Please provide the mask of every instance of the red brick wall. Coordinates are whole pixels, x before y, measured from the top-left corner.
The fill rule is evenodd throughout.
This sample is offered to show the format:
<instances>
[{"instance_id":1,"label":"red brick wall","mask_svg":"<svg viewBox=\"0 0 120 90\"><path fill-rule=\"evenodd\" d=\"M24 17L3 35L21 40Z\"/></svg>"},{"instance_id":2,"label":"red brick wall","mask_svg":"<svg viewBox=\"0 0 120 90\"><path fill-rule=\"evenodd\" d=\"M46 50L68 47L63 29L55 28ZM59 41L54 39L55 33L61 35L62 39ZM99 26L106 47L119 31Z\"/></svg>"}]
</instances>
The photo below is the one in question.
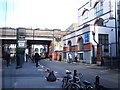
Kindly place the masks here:
<instances>
[{"instance_id":1,"label":"red brick wall","mask_svg":"<svg viewBox=\"0 0 120 90\"><path fill-rule=\"evenodd\" d=\"M89 44L84 44L84 50L92 50L92 43L87 43Z\"/></svg>"},{"instance_id":2,"label":"red brick wall","mask_svg":"<svg viewBox=\"0 0 120 90\"><path fill-rule=\"evenodd\" d=\"M78 45L74 45L76 46L72 46L72 51L77 51L78 49Z\"/></svg>"}]
</instances>

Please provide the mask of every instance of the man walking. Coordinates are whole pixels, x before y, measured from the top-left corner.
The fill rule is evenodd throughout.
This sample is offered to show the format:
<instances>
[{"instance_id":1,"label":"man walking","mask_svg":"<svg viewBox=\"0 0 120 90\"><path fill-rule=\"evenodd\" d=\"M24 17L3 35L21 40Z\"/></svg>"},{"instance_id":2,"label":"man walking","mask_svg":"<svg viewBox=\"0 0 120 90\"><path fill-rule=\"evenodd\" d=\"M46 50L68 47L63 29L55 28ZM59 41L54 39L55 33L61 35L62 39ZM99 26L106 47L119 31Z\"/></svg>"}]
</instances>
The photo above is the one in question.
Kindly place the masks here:
<instances>
[{"instance_id":1,"label":"man walking","mask_svg":"<svg viewBox=\"0 0 120 90\"><path fill-rule=\"evenodd\" d=\"M40 58L40 57L38 53L35 53L34 57L36 65L36 67L40 66L38 64L38 62Z\"/></svg>"}]
</instances>

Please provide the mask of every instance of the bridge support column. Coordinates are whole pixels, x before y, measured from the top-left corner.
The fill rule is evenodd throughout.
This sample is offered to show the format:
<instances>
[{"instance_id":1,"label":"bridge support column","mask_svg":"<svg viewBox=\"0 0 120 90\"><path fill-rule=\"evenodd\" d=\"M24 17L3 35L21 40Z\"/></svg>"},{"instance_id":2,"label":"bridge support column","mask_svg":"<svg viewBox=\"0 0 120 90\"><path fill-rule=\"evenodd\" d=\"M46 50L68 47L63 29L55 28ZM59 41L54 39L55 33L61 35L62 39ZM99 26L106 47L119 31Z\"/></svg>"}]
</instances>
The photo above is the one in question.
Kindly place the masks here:
<instances>
[{"instance_id":1,"label":"bridge support column","mask_svg":"<svg viewBox=\"0 0 120 90\"><path fill-rule=\"evenodd\" d=\"M0 40L0 60L2 60L2 40Z\"/></svg>"},{"instance_id":2,"label":"bridge support column","mask_svg":"<svg viewBox=\"0 0 120 90\"><path fill-rule=\"evenodd\" d=\"M25 42L26 44L25 35L25 29L21 28L17 29L17 40L16 44L17 42L16 47L16 58L17 56L16 62L16 66L17 64L16 69L21 68L24 62L25 49L26 47Z\"/></svg>"}]
</instances>

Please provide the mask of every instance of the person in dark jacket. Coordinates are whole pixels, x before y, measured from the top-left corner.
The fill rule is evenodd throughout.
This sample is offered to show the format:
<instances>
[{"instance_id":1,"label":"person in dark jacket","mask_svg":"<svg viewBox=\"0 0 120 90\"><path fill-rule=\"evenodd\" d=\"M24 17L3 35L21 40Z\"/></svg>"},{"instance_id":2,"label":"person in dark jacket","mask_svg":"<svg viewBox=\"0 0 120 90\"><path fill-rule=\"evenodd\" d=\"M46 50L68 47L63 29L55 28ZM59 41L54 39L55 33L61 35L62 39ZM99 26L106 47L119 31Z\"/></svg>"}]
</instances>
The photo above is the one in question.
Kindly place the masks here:
<instances>
[{"instance_id":1,"label":"person in dark jacket","mask_svg":"<svg viewBox=\"0 0 120 90\"><path fill-rule=\"evenodd\" d=\"M62 57L61 53L59 56L59 61L61 61Z\"/></svg>"},{"instance_id":2,"label":"person in dark jacket","mask_svg":"<svg viewBox=\"0 0 120 90\"><path fill-rule=\"evenodd\" d=\"M78 58L76 54L75 59L75 61L76 63Z\"/></svg>"},{"instance_id":3,"label":"person in dark jacket","mask_svg":"<svg viewBox=\"0 0 120 90\"><path fill-rule=\"evenodd\" d=\"M38 64L38 62L40 58L40 57L38 53L35 53L34 58L36 65L36 67L40 66Z\"/></svg>"},{"instance_id":4,"label":"person in dark jacket","mask_svg":"<svg viewBox=\"0 0 120 90\"><path fill-rule=\"evenodd\" d=\"M8 52L5 53L6 64L7 68L10 64L10 53Z\"/></svg>"}]
</instances>

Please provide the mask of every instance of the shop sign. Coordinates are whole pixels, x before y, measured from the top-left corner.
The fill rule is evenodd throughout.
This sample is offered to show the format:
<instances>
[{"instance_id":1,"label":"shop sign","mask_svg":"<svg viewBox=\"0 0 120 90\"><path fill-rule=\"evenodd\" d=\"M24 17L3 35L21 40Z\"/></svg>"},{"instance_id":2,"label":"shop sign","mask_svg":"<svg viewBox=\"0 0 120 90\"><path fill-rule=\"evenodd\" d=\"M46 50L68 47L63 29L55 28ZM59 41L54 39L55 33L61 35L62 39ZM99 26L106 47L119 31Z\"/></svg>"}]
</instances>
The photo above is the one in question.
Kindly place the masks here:
<instances>
[{"instance_id":1,"label":"shop sign","mask_svg":"<svg viewBox=\"0 0 120 90\"><path fill-rule=\"evenodd\" d=\"M87 43L89 42L89 33L85 33L87 34L84 34L84 42Z\"/></svg>"}]
</instances>

